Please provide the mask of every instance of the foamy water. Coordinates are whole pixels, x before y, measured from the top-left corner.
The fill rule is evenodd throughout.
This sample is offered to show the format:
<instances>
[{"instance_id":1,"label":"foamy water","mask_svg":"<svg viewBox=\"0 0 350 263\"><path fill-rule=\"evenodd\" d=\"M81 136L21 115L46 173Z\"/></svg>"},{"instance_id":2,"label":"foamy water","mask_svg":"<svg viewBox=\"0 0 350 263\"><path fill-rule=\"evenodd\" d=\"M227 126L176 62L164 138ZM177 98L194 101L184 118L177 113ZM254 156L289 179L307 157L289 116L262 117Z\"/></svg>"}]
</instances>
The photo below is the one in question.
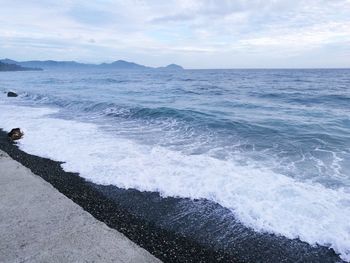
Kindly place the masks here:
<instances>
[{"instance_id":1,"label":"foamy water","mask_svg":"<svg viewBox=\"0 0 350 263\"><path fill-rule=\"evenodd\" d=\"M95 183L158 192L165 196L200 198L211 200L230 210L243 224L260 232L274 233L289 238L298 238L312 245L317 244L332 248L345 260L350 261L350 70L187 70L179 72L144 71L92 71L79 71L9 72L0 74L0 128L10 129L16 127L24 128L25 136L19 143L20 148L29 153L65 162L62 166L67 171L79 172L83 177ZM7 98L3 92L12 89L20 93L18 98Z\"/></svg>"},{"instance_id":2,"label":"foamy water","mask_svg":"<svg viewBox=\"0 0 350 263\"><path fill-rule=\"evenodd\" d=\"M52 115L60 112L58 108L14 106L8 99L2 97L0 107L0 126L6 130L16 127L21 127L26 135L19 143L20 148L28 153L64 162L63 167L65 171L79 172L81 176L97 184L114 185L123 188L135 188L142 191L158 191L164 196L203 198L216 202L232 211L241 222L258 231L268 232L292 238L298 238L313 245L319 244L333 248L345 260L350 261L350 190L346 187L328 188L321 184L306 180L302 181L279 173L252 160L248 160L243 164L234 158L218 159L207 153L186 155L185 153L157 145L142 144L104 130L101 125L73 120L61 119Z\"/></svg>"}]
</instances>

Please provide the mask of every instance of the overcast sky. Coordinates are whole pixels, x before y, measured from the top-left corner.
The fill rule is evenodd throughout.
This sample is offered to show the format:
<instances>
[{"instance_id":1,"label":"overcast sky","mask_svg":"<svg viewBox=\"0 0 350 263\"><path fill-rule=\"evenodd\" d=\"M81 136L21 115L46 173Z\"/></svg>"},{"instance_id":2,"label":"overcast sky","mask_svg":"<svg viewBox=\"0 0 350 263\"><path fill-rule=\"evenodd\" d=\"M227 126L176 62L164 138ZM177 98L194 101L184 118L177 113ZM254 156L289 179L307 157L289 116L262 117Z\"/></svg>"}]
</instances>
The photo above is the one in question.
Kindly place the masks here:
<instances>
[{"instance_id":1,"label":"overcast sky","mask_svg":"<svg viewBox=\"0 0 350 263\"><path fill-rule=\"evenodd\" d=\"M159 66L175 62L187 68L237 68L306 67L350 67L350 0L200 0L97 0L93 1L81 0L0 0L0 56L20 60L40 59L73 60L84 62L109 62L122 59L151 66Z\"/></svg>"}]
</instances>

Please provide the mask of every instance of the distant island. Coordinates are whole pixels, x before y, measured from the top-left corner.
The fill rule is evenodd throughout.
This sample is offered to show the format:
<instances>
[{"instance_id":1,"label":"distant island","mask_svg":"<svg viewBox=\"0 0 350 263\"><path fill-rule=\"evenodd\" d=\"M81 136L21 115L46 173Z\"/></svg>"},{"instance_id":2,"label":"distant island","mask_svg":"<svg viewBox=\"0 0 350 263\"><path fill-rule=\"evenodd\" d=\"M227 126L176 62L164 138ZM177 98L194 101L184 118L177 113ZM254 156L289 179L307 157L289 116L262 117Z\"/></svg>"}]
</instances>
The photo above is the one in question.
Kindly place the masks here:
<instances>
[{"instance_id":1,"label":"distant island","mask_svg":"<svg viewBox=\"0 0 350 263\"><path fill-rule=\"evenodd\" d=\"M111 69L115 69L122 70L126 69L131 70L169 70L173 71L178 70L185 70L180 66L175 64L171 64L167 66L155 68L142 65L132 62L121 60L116 61L111 63L91 64L81 63L74 61L57 61L51 60L41 61L37 60L27 61L23 61L21 62L9 59L1 59L0 61L2 64L6 64L14 67L19 66L23 68L32 68L32 70L49 69L85 69L92 68Z\"/></svg>"},{"instance_id":2,"label":"distant island","mask_svg":"<svg viewBox=\"0 0 350 263\"><path fill-rule=\"evenodd\" d=\"M159 67L158 69L173 70L183 70L183 67L180 66L176 64L170 64L170 65L163 67Z\"/></svg>"},{"instance_id":3,"label":"distant island","mask_svg":"<svg viewBox=\"0 0 350 263\"><path fill-rule=\"evenodd\" d=\"M0 71L38 71L43 70L40 68L36 68L26 67L20 66L22 65L14 64L4 63L0 61Z\"/></svg>"}]
</instances>

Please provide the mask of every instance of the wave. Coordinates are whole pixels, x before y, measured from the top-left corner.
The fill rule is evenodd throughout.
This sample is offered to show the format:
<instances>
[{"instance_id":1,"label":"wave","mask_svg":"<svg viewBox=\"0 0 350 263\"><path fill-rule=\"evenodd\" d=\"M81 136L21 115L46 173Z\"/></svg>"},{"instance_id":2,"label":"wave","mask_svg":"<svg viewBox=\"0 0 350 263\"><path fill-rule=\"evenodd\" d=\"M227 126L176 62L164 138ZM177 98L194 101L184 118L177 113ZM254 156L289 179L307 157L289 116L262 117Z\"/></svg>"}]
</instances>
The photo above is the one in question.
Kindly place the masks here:
<instances>
[{"instance_id":1,"label":"wave","mask_svg":"<svg viewBox=\"0 0 350 263\"><path fill-rule=\"evenodd\" d=\"M345 260L350 260L350 230L348 222L350 215L350 191L346 188L331 189L316 183L294 179L272 170L267 166L262 167L252 160L247 160L243 164L231 158L219 160L207 154L189 155L155 145L145 145L108 133L95 124L51 117L59 111L48 108L38 108L0 104L0 112L1 126L7 130L19 125L25 132L26 136L18 144L20 148L29 153L64 162L62 166L66 171L79 172L81 176L95 183L105 185L115 185L122 188L134 188L144 191L156 191L162 195L198 199L204 198L216 202L232 211L241 222L257 231L273 233L293 239L298 238L313 245L323 245L334 249ZM134 114L145 115L159 114L143 110ZM163 109L165 116L175 114ZM100 110L101 106L94 105Z\"/></svg>"},{"instance_id":2,"label":"wave","mask_svg":"<svg viewBox=\"0 0 350 263\"><path fill-rule=\"evenodd\" d=\"M350 185L350 181L346 177L346 163L349 159L349 155L345 147L348 137L346 131L342 129L344 120L338 119L332 127L333 132L329 134L330 128L324 129L321 123L294 122L279 116L271 120L267 119L262 123L257 120L253 122L246 118L242 119L234 119L226 118L222 111L203 112L190 109L179 109L167 107L145 107L125 105L103 101L77 100L74 96L67 98L29 93L24 93L20 95L29 105L54 106L60 108L59 114L55 115L61 118L80 120L101 124L110 124L107 128L117 135L133 139L141 143L159 145L190 154L207 153L216 158L223 159L234 157L244 163L247 158L258 160L275 171L296 178L307 178L328 186L338 187L344 185ZM229 101L225 101L220 104L232 111L237 108L241 111L243 106ZM259 110L257 105L244 104L245 109L254 110ZM331 153L328 155L319 155L320 150ZM340 125L336 125L339 121Z\"/></svg>"},{"instance_id":3,"label":"wave","mask_svg":"<svg viewBox=\"0 0 350 263\"><path fill-rule=\"evenodd\" d=\"M187 110L165 107L158 107L150 108L144 107L121 105L115 103L109 102L84 101L71 99L69 100L47 95L43 95L27 93L21 93L20 97L36 104L47 106L57 106L61 108L89 113L99 113L111 117L119 117L127 119L133 118L136 119L164 119L171 118L180 120L190 122L195 120L202 123L218 121L218 120L216 115L188 109ZM225 122L229 120L221 120Z\"/></svg>"}]
</instances>

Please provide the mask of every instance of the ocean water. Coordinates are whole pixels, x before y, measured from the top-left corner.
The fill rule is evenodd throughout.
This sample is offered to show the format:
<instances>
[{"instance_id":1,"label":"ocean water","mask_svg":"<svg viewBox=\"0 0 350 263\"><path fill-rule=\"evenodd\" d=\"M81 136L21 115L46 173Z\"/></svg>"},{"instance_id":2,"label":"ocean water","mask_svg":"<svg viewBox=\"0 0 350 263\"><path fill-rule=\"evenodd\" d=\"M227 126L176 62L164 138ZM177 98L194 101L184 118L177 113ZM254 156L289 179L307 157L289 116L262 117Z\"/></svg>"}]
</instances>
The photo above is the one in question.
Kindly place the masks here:
<instances>
[{"instance_id":1,"label":"ocean water","mask_svg":"<svg viewBox=\"0 0 350 263\"><path fill-rule=\"evenodd\" d=\"M67 171L79 172L81 176L97 184L157 192L164 196L180 197L210 200L230 210L236 219L246 226L258 232L267 232L293 239L297 238L312 245L322 245L333 249L342 259L350 262L350 70L343 69L321 70L203 70L167 71L68 71L12 72L0 73L0 128L8 130L14 127L21 127L26 135L19 143L20 148L29 153L65 162L62 166ZM4 91L15 90L20 96L16 98L7 98Z\"/></svg>"}]
</instances>

